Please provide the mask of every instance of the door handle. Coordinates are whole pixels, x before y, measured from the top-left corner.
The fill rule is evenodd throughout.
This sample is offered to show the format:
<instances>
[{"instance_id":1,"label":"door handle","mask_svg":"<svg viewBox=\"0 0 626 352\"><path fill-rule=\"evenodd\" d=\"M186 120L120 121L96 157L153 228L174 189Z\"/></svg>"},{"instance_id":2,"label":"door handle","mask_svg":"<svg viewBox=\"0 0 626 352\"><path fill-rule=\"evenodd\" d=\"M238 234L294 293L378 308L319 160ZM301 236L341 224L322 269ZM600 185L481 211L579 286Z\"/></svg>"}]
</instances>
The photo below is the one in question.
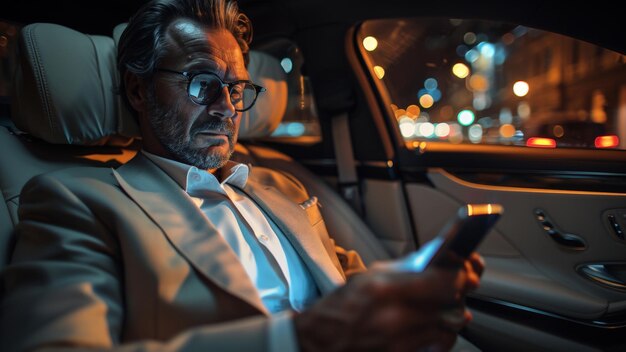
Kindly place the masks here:
<instances>
[{"instance_id":1,"label":"door handle","mask_svg":"<svg viewBox=\"0 0 626 352\"><path fill-rule=\"evenodd\" d=\"M594 263L592 264L586 264L579 266L577 270L580 275L600 285L622 291L626 291L626 263Z\"/></svg>"}]
</instances>

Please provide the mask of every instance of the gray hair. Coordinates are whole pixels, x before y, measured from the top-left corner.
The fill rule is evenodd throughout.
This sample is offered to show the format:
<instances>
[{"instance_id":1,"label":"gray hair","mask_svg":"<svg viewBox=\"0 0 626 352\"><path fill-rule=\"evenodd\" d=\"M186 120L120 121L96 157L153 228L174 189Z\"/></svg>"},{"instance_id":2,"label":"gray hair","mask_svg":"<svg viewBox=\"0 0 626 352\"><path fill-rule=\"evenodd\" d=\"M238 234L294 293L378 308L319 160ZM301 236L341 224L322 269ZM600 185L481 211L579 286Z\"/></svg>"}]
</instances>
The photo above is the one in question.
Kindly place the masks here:
<instances>
[{"instance_id":1,"label":"gray hair","mask_svg":"<svg viewBox=\"0 0 626 352\"><path fill-rule=\"evenodd\" d=\"M180 18L190 19L214 29L226 29L234 36L242 51L246 65L248 61L249 45L252 38L252 28L249 18L244 14L240 12L236 1L224 0L154 0L143 5L129 21L128 25L121 36L118 47L117 66L121 80L119 90L128 106L123 77L127 71L131 72L145 79L151 78L157 65L164 54L166 28L171 22Z\"/></svg>"}]
</instances>

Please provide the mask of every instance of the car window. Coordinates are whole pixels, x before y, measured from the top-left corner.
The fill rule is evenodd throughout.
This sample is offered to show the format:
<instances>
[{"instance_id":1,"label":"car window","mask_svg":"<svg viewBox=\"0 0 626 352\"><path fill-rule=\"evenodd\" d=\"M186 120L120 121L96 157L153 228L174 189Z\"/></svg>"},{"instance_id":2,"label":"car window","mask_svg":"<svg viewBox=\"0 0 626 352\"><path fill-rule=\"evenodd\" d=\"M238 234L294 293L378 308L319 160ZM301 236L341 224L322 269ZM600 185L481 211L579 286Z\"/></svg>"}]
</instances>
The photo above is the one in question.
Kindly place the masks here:
<instances>
[{"instance_id":1,"label":"car window","mask_svg":"<svg viewBox=\"0 0 626 352\"><path fill-rule=\"evenodd\" d=\"M304 60L301 50L293 41L281 38L269 41L256 46L255 49L264 51L280 60L281 65L287 76L288 94L287 108L284 116L279 126L273 133L271 138L279 138L287 142L291 141L306 144L319 142L321 139L321 131L315 102L309 77L305 74L304 67Z\"/></svg>"},{"instance_id":2,"label":"car window","mask_svg":"<svg viewBox=\"0 0 626 352\"><path fill-rule=\"evenodd\" d=\"M397 121L401 133L408 145L419 145L420 141L433 140L456 143L515 145L554 148L601 148L626 149L626 56L591 44L553 33L512 24L475 20L423 19L390 19L365 21L356 35L361 52L379 92L389 105L388 111Z\"/></svg>"}]
</instances>

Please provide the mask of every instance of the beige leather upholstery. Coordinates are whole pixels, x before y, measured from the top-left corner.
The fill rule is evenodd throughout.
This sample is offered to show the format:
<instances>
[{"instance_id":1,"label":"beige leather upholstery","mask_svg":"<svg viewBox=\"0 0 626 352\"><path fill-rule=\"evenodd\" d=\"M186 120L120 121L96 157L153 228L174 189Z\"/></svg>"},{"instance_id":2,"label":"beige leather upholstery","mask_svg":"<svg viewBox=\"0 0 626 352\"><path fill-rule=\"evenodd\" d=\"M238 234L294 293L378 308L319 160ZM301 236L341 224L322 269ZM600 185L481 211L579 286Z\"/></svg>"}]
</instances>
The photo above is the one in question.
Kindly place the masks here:
<instances>
[{"instance_id":1,"label":"beige leather upholstery","mask_svg":"<svg viewBox=\"0 0 626 352\"><path fill-rule=\"evenodd\" d=\"M136 143L125 147L137 133L135 122L115 93L115 48L112 38L103 36L89 36L55 24L39 23L25 26L20 34L19 62L14 82L11 118L17 129L10 125L0 127L0 187L4 201L0 205L0 266L7 262L12 229L18 221L17 212L20 192L25 183L31 178L39 174L64 168L83 165L110 167L118 166L132 158L138 147Z\"/></svg>"},{"instance_id":2,"label":"beige leather upholstery","mask_svg":"<svg viewBox=\"0 0 626 352\"><path fill-rule=\"evenodd\" d=\"M266 92L261 93L254 106L249 110L243 113L240 128L240 132L239 136L240 140L248 140L270 136L273 131L278 127L285 113L287 106L288 91L286 74L277 59L267 54L257 51L251 51L248 67L249 74L252 81L266 88Z\"/></svg>"},{"instance_id":3,"label":"beige leather upholstery","mask_svg":"<svg viewBox=\"0 0 626 352\"><path fill-rule=\"evenodd\" d=\"M21 130L50 143L84 145L127 144L131 138L138 135L137 126L124 107L116 90L117 74L115 69L116 49L111 37L86 35L60 25L39 23L24 27L21 33L20 44L20 65L16 75L12 106L13 123Z\"/></svg>"}]
</instances>

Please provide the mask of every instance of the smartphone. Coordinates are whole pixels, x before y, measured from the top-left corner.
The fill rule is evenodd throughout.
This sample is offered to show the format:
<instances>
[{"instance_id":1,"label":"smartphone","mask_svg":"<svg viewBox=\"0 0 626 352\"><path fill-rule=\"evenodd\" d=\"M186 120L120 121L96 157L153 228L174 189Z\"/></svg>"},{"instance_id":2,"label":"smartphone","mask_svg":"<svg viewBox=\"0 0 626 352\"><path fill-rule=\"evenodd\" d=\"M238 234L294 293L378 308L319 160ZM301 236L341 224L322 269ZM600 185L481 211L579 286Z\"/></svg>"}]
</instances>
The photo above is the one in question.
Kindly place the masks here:
<instances>
[{"instance_id":1,"label":"smartphone","mask_svg":"<svg viewBox=\"0 0 626 352\"><path fill-rule=\"evenodd\" d=\"M446 258L451 252L462 258L467 258L478 246L503 213L503 207L499 204L467 204L459 208L455 216L446 224L435 238L425 244L418 250L410 254L394 264L398 269L417 272L421 272L431 265L446 265Z\"/></svg>"}]
</instances>

